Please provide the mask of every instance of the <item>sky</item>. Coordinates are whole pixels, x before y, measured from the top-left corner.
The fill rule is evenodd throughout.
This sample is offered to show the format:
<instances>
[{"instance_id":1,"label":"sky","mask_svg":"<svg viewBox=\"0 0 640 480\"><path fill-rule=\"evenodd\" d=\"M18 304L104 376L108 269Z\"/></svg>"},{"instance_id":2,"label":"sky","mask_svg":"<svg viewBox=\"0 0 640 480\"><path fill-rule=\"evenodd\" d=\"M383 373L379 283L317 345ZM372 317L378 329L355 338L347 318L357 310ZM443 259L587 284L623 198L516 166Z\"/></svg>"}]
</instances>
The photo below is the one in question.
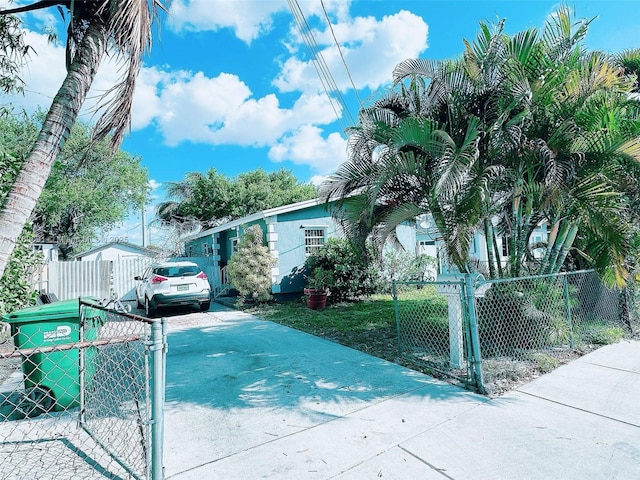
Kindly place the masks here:
<instances>
[{"instance_id":1,"label":"sky","mask_svg":"<svg viewBox=\"0 0 640 480\"><path fill-rule=\"evenodd\" d=\"M258 168L270 172L283 168L292 171L299 181L317 184L347 159L345 129L354 123L360 106L367 105L390 84L394 66L408 58L444 59L459 56L464 48L463 39L474 40L480 20L492 23L505 18L507 34L541 26L560 3L540 0L464 1L390 0L172 0L168 14L161 14L160 29L138 77L133 103L131 130L123 142L122 149L139 157L149 173L151 193L146 218L151 245L161 236L153 217L154 205L165 198L163 183L181 181L188 172L205 172L211 168L230 177ZM22 75L27 87L25 94L3 99L29 111L47 110L64 77L64 34L58 44L47 43L46 28L61 29L65 26L56 8L21 15L28 33L27 42L35 49ZM611 52L640 47L640 1L568 1L577 18L593 19L586 41L587 47ZM116 63L108 59L103 61L81 118L89 122L95 99L120 77ZM132 214L121 226L97 239L101 243L117 238L141 244L140 215ZM313 38L335 88L327 94L304 39ZM291 10L300 8L312 35L301 35ZM18 0L13 5L30 4L32 0Z\"/></svg>"}]
</instances>

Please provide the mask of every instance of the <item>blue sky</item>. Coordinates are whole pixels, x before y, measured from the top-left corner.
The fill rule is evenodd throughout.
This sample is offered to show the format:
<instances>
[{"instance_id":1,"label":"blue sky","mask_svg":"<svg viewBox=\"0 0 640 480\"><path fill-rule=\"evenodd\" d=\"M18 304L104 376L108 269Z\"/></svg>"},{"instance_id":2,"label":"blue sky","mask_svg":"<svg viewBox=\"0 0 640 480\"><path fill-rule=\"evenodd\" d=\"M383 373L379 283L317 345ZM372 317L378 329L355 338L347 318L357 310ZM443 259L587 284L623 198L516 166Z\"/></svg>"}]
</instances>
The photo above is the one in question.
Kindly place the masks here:
<instances>
[{"instance_id":1,"label":"blue sky","mask_svg":"<svg viewBox=\"0 0 640 480\"><path fill-rule=\"evenodd\" d=\"M141 157L151 180L153 202L164 198L162 183L181 180L188 171L205 171L212 167L230 177L259 167L271 172L283 167L292 171L300 181L316 183L346 160L346 138L343 131L359 109L358 97L365 105L376 92L388 86L394 66L405 58L420 57L439 59L460 55L464 39L474 39L479 21L505 18L507 33L544 25L545 18L557 8L558 2L525 0L497 1L362 0L300 0L299 3L345 104L329 101L294 22L287 0L173 0L169 16L163 16L161 37L156 39L139 77L133 107L132 129L121 148ZM23 16L29 33L28 42L37 49L23 75L27 85L27 94L10 99L16 105L31 111L38 107L47 109L64 76L64 45L49 45L42 30L46 25L62 26L56 9ZM640 1L570 1L578 18L594 18L587 40L588 47L612 52L640 47ZM118 77L116 65L105 61L95 82L94 96L110 87ZM140 220L134 216L106 237L127 237L131 242L140 243ZM356 89L352 86L332 36L337 38ZM334 30L328 29L323 3ZM147 219L152 220L152 204ZM23 0L13 4L33 3Z\"/></svg>"}]
</instances>

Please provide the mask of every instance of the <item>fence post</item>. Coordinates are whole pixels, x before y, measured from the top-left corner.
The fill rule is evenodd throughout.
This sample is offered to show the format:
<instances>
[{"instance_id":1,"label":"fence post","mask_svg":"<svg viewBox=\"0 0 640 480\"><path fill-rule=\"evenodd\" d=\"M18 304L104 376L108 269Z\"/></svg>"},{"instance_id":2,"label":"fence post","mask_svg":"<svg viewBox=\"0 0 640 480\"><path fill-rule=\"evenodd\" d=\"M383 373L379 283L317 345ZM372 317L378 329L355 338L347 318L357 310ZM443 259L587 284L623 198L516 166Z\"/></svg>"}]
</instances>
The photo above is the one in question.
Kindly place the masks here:
<instances>
[{"instance_id":1,"label":"fence post","mask_svg":"<svg viewBox=\"0 0 640 480\"><path fill-rule=\"evenodd\" d=\"M564 275L563 282L566 311L566 317L570 333L570 337L569 340L571 349L574 345L574 331L571 312L570 299L568 284L568 275Z\"/></svg>"},{"instance_id":2,"label":"fence post","mask_svg":"<svg viewBox=\"0 0 640 480\"><path fill-rule=\"evenodd\" d=\"M164 429L164 418L163 414L164 406L165 376L166 336L166 323L164 317L159 321L153 321L151 328L151 348L153 361L151 381L152 385L151 389L152 393L151 422L151 480L164 480L163 451Z\"/></svg>"},{"instance_id":3,"label":"fence post","mask_svg":"<svg viewBox=\"0 0 640 480\"><path fill-rule=\"evenodd\" d=\"M397 295L397 291L396 282L394 279L392 282L392 295L394 303L394 310L396 319L396 323L398 342L398 355L401 356L402 354L401 330L400 324L399 305Z\"/></svg>"},{"instance_id":4,"label":"fence post","mask_svg":"<svg viewBox=\"0 0 640 480\"><path fill-rule=\"evenodd\" d=\"M469 328L471 340L471 353L472 351L471 366L472 380L479 392L485 394L485 390L482 371L481 358L480 343L474 297L474 289L472 283L470 274L465 274L463 283L467 306L467 311L469 323Z\"/></svg>"}]
</instances>

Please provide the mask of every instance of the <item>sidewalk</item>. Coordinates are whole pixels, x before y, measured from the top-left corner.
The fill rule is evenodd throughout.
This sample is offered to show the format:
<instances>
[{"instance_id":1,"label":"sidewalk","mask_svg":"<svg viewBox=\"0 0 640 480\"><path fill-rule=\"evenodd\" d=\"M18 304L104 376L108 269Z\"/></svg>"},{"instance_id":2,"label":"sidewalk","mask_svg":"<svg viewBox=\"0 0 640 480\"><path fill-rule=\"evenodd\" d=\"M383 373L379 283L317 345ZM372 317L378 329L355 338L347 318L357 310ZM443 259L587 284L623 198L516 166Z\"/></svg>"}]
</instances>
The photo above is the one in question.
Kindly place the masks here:
<instances>
[{"instance_id":1,"label":"sidewalk","mask_svg":"<svg viewBox=\"0 0 640 480\"><path fill-rule=\"evenodd\" d=\"M491 400L369 355L242 313L213 306L211 312L187 320L168 318L170 324L165 419L165 462L167 479L372 479L627 479L640 477L640 342L624 342L602 348L503 396Z\"/></svg>"}]
</instances>

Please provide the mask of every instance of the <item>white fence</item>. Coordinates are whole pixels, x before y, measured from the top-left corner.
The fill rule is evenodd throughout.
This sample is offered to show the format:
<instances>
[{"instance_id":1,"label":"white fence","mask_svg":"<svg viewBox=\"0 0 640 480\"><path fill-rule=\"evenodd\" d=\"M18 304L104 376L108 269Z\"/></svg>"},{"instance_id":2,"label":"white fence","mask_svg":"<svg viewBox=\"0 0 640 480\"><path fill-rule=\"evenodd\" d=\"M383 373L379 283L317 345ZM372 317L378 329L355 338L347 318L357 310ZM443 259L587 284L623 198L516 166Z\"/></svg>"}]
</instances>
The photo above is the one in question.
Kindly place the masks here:
<instances>
[{"instance_id":1,"label":"white fence","mask_svg":"<svg viewBox=\"0 0 640 480\"><path fill-rule=\"evenodd\" d=\"M47 263L35 281L35 288L43 292L54 294L60 300L72 299L84 296L96 297L101 300L111 297L112 291L121 301L135 300L136 275L142 275L146 267L155 262L168 260L159 258L138 257L113 261L57 261ZM214 287L220 283L220 272L212 257L194 257L192 258L171 258L167 261L191 261L197 263L208 276L210 284Z\"/></svg>"}]
</instances>

